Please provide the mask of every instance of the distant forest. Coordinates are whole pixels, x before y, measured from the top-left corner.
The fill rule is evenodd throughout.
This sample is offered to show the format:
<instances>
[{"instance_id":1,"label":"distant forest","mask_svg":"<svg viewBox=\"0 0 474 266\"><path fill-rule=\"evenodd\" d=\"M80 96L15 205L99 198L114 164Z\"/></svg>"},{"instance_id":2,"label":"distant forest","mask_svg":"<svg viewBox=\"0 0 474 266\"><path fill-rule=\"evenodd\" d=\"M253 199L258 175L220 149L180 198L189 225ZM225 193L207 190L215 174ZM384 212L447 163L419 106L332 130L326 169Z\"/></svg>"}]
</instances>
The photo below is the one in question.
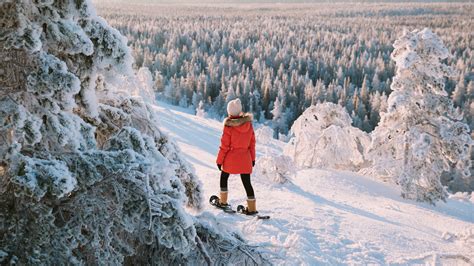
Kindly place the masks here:
<instances>
[{"instance_id":1,"label":"distant forest","mask_svg":"<svg viewBox=\"0 0 474 266\"><path fill-rule=\"evenodd\" d=\"M99 15L104 16L109 23L127 37L136 61L135 68L147 67L153 75L154 88L162 98L174 104L197 109L200 104L210 116L221 117L225 115L226 102L240 96L245 110L254 113L256 119L269 124L275 129L276 135L286 134L294 121L306 108L319 102L333 102L344 106L353 119L353 125L367 132L372 131L379 122L381 112L386 110L391 81L394 75L394 63L390 57L393 41L407 29L429 27L442 38L452 55L446 63L454 67L458 75L446 81L446 89L472 129L474 128L474 50L473 18L474 5L458 3L428 4L323 4L273 5L221 7L124 4L117 5L98 3Z\"/></svg>"}]
</instances>

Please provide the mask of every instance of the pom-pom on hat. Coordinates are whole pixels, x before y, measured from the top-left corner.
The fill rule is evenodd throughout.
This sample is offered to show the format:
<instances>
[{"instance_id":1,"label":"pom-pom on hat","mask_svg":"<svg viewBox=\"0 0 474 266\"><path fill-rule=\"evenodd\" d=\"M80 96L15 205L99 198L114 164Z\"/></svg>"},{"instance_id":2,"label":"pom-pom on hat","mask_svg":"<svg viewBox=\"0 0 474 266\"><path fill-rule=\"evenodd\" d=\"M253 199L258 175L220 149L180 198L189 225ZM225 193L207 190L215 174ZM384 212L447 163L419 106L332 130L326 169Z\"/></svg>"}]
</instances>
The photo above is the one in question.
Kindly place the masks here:
<instances>
[{"instance_id":1,"label":"pom-pom on hat","mask_svg":"<svg viewBox=\"0 0 474 266\"><path fill-rule=\"evenodd\" d=\"M241 102L239 98L236 99L231 101L227 104L227 112L229 116L238 116L242 111L242 107Z\"/></svg>"}]
</instances>

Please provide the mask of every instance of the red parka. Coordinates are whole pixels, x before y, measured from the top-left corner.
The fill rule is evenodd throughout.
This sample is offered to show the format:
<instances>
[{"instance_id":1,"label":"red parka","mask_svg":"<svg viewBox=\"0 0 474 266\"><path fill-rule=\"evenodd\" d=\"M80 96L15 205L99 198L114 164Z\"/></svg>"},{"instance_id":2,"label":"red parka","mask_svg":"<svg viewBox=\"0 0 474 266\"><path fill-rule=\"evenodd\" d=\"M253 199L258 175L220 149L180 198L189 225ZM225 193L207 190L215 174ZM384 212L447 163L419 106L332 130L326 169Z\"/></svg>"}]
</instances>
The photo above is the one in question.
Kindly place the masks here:
<instances>
[{"instance_id":1,"label":"red parka","mask_svg":"<svg viewBox=\"0 0 474 266\"><path fill-rule=\"evenodd\" d=\"M238 117L229 117L225 119L223 133L221 139L221 143L217 158L216 163L222 165L222 171L232 174L248 174L252 173L252 161L255 161L255 135L252 124L252 114L245 114Z\"/></svg>"}]
</instances>

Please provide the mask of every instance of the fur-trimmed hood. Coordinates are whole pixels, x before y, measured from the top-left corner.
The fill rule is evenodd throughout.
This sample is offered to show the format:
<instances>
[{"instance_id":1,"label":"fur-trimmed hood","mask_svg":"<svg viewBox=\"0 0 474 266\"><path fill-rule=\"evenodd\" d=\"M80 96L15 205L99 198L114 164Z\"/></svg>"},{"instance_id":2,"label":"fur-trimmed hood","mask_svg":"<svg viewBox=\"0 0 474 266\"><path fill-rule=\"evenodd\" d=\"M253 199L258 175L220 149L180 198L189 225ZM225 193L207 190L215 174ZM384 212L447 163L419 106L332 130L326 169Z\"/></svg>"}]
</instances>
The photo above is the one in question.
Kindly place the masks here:
<instances>
[{"instance_id":1,"label":"fur-trimmed hood","mask_svg":"<svg viewBox=\"0 0 474 266\"><path fill-rule=\"evenodd\" d=\"M242 125L248 122L251 122L253 118L253 115L250 113L246 113L241 116L237 117L228 117L224 119L224 126L237 127Z\"/></svg>"}]
</instances>

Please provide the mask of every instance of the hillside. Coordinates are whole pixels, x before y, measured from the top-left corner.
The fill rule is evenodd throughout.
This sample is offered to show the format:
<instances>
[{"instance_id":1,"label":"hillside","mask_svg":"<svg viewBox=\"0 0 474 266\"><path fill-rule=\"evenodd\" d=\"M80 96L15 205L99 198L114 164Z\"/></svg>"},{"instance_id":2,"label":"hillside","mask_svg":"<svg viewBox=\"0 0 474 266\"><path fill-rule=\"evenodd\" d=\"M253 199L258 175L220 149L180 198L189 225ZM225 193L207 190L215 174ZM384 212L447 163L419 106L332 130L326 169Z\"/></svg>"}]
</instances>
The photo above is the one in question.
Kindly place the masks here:
<instances>
[{"instance_id":1,"label":"hillside","mask_svg":"<svg viewBox=\"0 0 474 266\"><path fill-rule=\"evenodd\" d=\"M402 199L398 190L388 184L349 172L314 169L299 170L289 183L280 185L258 176L253 176L252 180L257 198L257 207L262 214L272 215L270 220L264 221L244 216L227 214L208 205L204 211L215 214L222 223L239 232L270 259L274 264L297 265L332 264L411 264L415 263L432 264L442 263L447 264L468 265L474 262L474 202L465 198L451 196L446 203L439 203L435 206ZM218 193L219 188L219 173L214 162L218 148L222 124L218 121L194 116L190 110L168 105L160 102L155 108L158 113L160 128L176 140L183 154L194 167L199 178L203 183L205 197ZM233 175L229 181L229 201L234 207L245 202L245 193L239 177ZM278 152L284 143L276 141L270 146L260 145L257 139L257 157L268 151Z\"/></svg>"}]
</instances>

